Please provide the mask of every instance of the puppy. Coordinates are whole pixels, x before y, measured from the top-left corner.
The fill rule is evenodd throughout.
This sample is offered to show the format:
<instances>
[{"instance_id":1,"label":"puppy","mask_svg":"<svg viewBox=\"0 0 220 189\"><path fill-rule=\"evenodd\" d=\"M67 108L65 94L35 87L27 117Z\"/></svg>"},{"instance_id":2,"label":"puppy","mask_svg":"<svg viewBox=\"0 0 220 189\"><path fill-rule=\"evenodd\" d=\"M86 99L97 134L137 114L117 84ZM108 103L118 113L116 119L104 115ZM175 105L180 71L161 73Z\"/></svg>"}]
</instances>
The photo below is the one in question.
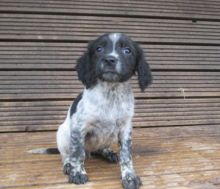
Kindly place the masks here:
<instances>
[{"instance_id":1,"label":"puppy","mask_svg":"<svg viewBox=\"0 0 220 189\"><path fill-rule=\"evenodd\" d=\"M119 33L110 33L101 36L89 44L86 52L78 60L76 68L79 80L84 84L85 88L83 92L79 95L70 107L66 118L63 124L59 128L57 134L57 143L58 149L61 155L64 168L64 173L68 175L70 183L83 184L87 182L88 178L84 164L86 153L92 153L100 155L112 162L117 162L118 159L117 154L110 149L110 145L115 142L118 142L120 149L119 159L121 171L122 184L125 189L138 189L141 184L141 180L136 174L133 167L131 150L132 146L132 119L134 112L134 98L130 83L131 78L136 72L138 75L139 85L142 92L151 82L152 78L149 66L145 60L142 49L126 35Z\"/></svg>"}]
</instances>

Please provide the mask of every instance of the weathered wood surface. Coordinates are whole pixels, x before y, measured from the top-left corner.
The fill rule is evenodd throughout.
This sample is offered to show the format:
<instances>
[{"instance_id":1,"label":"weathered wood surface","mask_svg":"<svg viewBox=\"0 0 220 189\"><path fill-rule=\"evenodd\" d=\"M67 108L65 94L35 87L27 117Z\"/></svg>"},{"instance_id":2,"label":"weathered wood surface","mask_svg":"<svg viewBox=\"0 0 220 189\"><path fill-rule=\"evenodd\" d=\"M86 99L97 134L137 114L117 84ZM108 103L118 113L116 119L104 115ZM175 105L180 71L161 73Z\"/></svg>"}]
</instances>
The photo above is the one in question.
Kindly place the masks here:
<instances>
[{"instance_id":1,"label":"weathered wood surface","mask_svg":"<svg viewBox=\"0 0 220 189\"><path fill-rule=\"evenodd\" d=\"M139 18L104 17L80 16L47 15L21 14L1 14L0 19L0 39L19 40L48 40L71 41L87 41L100 35L107 32L122 32L126 33L136 41L144 43L166 43L211 44L220 44L220 35L219 31L220 27L220 22L197 21L196 24L190 20L157 19Z\"/></svg>"},{"instance_id":2,"label":"weathered wood surface","mask_svg":"<svg viewBox=\"0 0 220 189\"><path fill-rule=\"evenodd\" d=\"M47 69L55 69L59 70L68 69L72 70L76 64L76 60L81 56L86 49L87 43L59 43L37 42L0 42L0 69L36 69L40 70ZM153 70L187 70L220 70L220 46L205 46L173 45L156 45L142 44L141 47L143 47L146 55L146 57Z\"/></svg>"},{"instance_id":3,"label":"weathered wood surface","mask_svg":"<svg viewBox=\"0 0 220 189\"><path fill-rule=\"evenodd\" d=\"M156 99L152 100L148 99L140 99L136 100L135 117L134 115L133 123L134 127L147 127L184 126L203 125L220 124L220 102L218 98L210 99ZM69 105L73 102L70 100L66 101L62 100L61 101L53 100L42 101L38 101L28 102L0 102L0 111L1 115L0 120L1 124L0 128L0 132L15 131L31 131L56 130L65 118Z\"/></svg>"},{"instance_id":4,"label":"weathered wood surface","mask_svg":"<svg viewBox=\"0 0 220 189\"><path fill-rule=\"evenodd\" d=\"M83 89L81 82L77 79L76 72L70 71L0 71L0 76L1 80L0 87L0 98L9 100L16 99L62 99L66 98L71 99L75 98ZM153 72L154 79L154 83L147 89L145 93L141 92L138 86L136 77L134 77L132 81L133 89L137 98L153 98L158 97L162 98L171 97L179 97L183 98L192 97L220 97L220 76L219 72L182 72L169 71L165 72Z\"/></svg>"},{"instance_id":5,"label":"weathered wood surface","mask_svg":"<svg viewBox=\"0 0 220 189\"><path fill-rule=\"evenodd\" d=\"M74 68L77 59L85 50L88 41L105 32L124 32L132 37L136 41L140 42L147 56L148 61L152 68L154 79L153 85L142 94L139 89L135 77L132 81L136 98L144 105L143 109L137 105L134 121L134 126L138 127L161 126L173 126L207 124L219 124L219 112L218 105L220 93L220 58L219 54L220 34L219 14L220 2L216 1L185 1L181 0L175 1L171 0L141 1L115 1L83 0L79 2L75 1L43 1L23 0L19 1L9 0L0 0L0 104L5 108L9 107L8 112L2 110L0 131L16 131L55 130L64 118L67 107L83 88L76 75ZM164 106L158 109L154 107L158 102L168 106L176 100L175 104L166 112ZM208 98L206 102L207 106L199 109L201 98ZM32 106L39 105L31 110L26 105ZM189 104L193 102L199 102L193 107ZM185 109L180 110L181 105L185 106ZM148 107L149 101L152 107Z\"/></svg>"},{"instance_id":6,"label":"weathered wood surface","mask_svg":"<svg viewBox=\"0 0 220 189\"><path fill-rule=\"evenodd\" d=\"M170 127L160 128L135 129L134 133L133 152L134 165L137 172L141 177L143 182L143 189L175 189L216 189L220 187L220 131L218 126L211 125L207 126L182 127L168 128ZM120 174L119 165L111 164L99 159L90 159L86 161L86 168L91 182L83 186L77 186L68 184L67 179L62 173L62 168L59 155L37 155L29 154L28 151L35 148L50 147L55 147L55 132L36 132L34 133L0 133L0 140L1 145L0 152L1 156L0 161L0 171L1 175L0 184L1 188L21 188L23 189L30 188L103 188L112 189L121 188L120 179Z\"/></svg>"},{"instance_id":7,"label":"weathered wood surface","mask_svg":"<svg viewBox=\"0 0 220 189\"><path fill-rule=\"evenodd\" d=\"M123 0L119 1L97 0L70 1L66 0L55 0L51 1L47 0L36 1L32 0L0 0L0 11L4 12L8 11L17 12L38 13L69 14L73 15L75 14L111 16L113 15L116 16L121 15L119 16L148 17L169 17L177 19L179 18L184 19L202 19L219 20L220 13L219 12L219 8L220 4L218 0L211 0L207 1L203 0L196 0L192 1L188 0L160 0L140 1L142 0L135 1Z\"/></svg>"}]
</instances>

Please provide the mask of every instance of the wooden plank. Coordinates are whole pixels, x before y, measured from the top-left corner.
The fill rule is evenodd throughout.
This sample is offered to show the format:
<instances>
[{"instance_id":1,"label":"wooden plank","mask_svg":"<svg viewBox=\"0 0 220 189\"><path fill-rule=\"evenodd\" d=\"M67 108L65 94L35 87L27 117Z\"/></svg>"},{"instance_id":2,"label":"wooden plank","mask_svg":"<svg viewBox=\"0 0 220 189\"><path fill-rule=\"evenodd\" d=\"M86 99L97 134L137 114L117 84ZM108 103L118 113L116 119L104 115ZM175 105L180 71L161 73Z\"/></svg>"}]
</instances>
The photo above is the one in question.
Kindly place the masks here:
<instances>
[{"instance_id":1,"label":"wooden plank","mask_svg":"<svg viewBox=\"0 0 220 189\"><path fill-rule=\"evenodd\" d=\"M136 99L135 114L133 121L134 127L152 127L177 126L207 124L220 124L220 98L213 99L165 99L153 99L155 100L147 99ZM1 125L0 128L0 132L27 131L52 130L56 130L60 124L64 121L69 107L72 103L72 101L65 100L67 101L44 101L22 102L0 102L0 111L1 115L0 120Z\"/></svg>"},{"instance_id":2,"label":"wooden plank","mask_svg":"<svg viewBox=\"0 0 220 189\"><path fill-rule=\"evenodd\" d=\"M214 189L219 186L218 181L218 176L220 173L218 170L214 170L216 171L208 171L192 173L192 174L187 173L183 173L176 175L177 174L173 174L166 176L152 176L142 177L142 181L145 185L141 188L148 189L167 189L169 186L169 189L194 189L195 187L200 188L204 187L204 186L208 187L205 189L210 189L214 188ZM122 189L121 184L119 180L114 181L112 180L105 180L103 181L97 181L94 183L87 183L86 185L82 185L76 187L80 189L91 189L91 187L97 189L102 189L104 184L106 189L116 189L114 188ZM22 189L45 189L43 188L52 189L70 189L76 186L73 186L69 184L54 184L50 185L42 184L43 185L33 186L27 186L17 187L15 188ZM191 182L188 185L187 182ZM197 178L200 177L200 179ZM163 185L162 183L163 180Z\"/></svg>"},{"instance_id":3,"label":"wooden plank","mask_svg":"<svg viewBox=\"0 0 220 189\"><path fill-rule=\"evenodd\" d=\"M4 71L0 71L0 76L1 80L0 87L0 98L5 100L26 99L63 99L67 98L71 99L76 97L83 89L81 82L77 80L76 72L70 71ZM167 72L153 72L154 79L154 83L147 89L145 93L140 92L140 90L138 86L136 76L132 80L133 89L137 98L141 97L146 98L163 97L179 97L183 98L194 97L219 97L220 93L220 76L218 72Z\"/></svg>"},{"instance_id":4,"label":"wooden plank","mask_svg":"<svg viewBox=\"0 0 220 189\"><path fill-rule=\"evenodd\" d=\"M133 143L133 154L134 166L137 172L141 176L143 183L143 188L150 188L154 189L161 188L176 188L193 189L197 186L203 186L209 184L209 186L219 186L220 160L219 130L218 126L205 127L163 128L135 129ZM120 174L119 165L109 164L102 160L93 158L86 161L86 169L91 182L82 186L71 185L67 183L67 179L62 172L62 167L59 155L39 155L29 154L28 150L45 147L55 147L55 132L36 132L34 133L9 133L1 134L0 140L3 148L0 149L1 154L0 163L1 178L0 186L10 188L28 188L32 187L41 188L93 188L103 188L103 184L108 188L121 188L120 179Z\"/></svg>"},{"instance_id":5,"label":"wooden plank","mask_svg":"<svg viewBox=\"0 0 220 189\"><path fill-rule=\"evenodd\" d=\"M217 171L210 171L198 172L191 174L182 174L176 175L162 176L156 177L158 176L150 176L142 178L143 183L144 181L144 186L142 186L142 188L149 189L158 189L159 186L160 188L161 189L167 189L169 186L169 189L194 189L195 187L200 188L204 186L209 187L205 189L217 188L219 185L218 179L211 179L214 177L218 178L219 172L219 171L215 170ZM92 184L88 183L84 186L79 186L76 188L83 189L87 189L94 188L98 189L103 187L103 184L106 184L105 189L110 189L121 188L121 186L120 181L115 181L115 182L107 180L103 181L97 181L96 183L92 183ZM48 189L57 189L61 188L66 189L71 189L72 187L71 185L65 184L54 184L52 185L47 185L33 186L17 187L15 188L22 189L33 189L37 188L38 189L42 189L46 187ZM185 178L189 178L187 180L191 180L190 181L191 184L184 183L182 179L186 180ZM166 184L161 184L161 180L163 180L163 183L165 179L166 183ZM201 179L198 179L199 175Z\"/></svg>"},{"instance_id":6,"label":"wooden plank","mask_svg":"<svg viewBox=\"0 0 220 189\"><path fill-rule=\"evenodd\" d=\"M203 21L193 22L189 20L176 20L162 19L132 18L110 17L84 16L71 16L55 15L11 14L1 14L0 21L1 30L0 31L0 39L8 39L13 40L17 39L22 40L61 40L87 41L107 32L121 32L126 33L136 41L148 43L150 42L155 43L184 43L192 44L190 43L207 44L220 44L220 22L211 22Z\"/></svg>"},{"instance_id":7,"label":"wooden plank","mask_svg":"<svg viewBox=\"0 0 220 189\"><path fill-rule=\"evenodd\" d=\"M84 14L95 15L100 14L109 16L110 15L135 16L152 17L152 16L161 17L187 18L190 19L194 18L203 19L216 19L220 16L219 12L220 6L219 1L200 1L168 0L162 1L163 0L148 1L135 1L121 0L120 2L116 0L110 1L95 0L73 1L60 1L62 0L44 1L42 0L37 2L28 0L17 1L13 0L1 0L0 5L0 11L15 11L33 13L51 13L55 14L59 13L72 14Z\"/></svg>"},{"instance_id":8,"label":"wooden plank","mask_svg":"<svg viewBox=\"0 0 220 189\"><path fill-rule=\"evenodd\" d=\"M53 43L21 42L0 42L0 69L68 69L73 69L75 65L76 61L86 50L87 43ZM173 45L146 45L142 44L141 47L143 47L147 59L152 68L152 69L171 70L183 69L192 70L220 70L220 54L219 56L220 47L216 46L195 46Z\"/></svg>"}]
</instances>

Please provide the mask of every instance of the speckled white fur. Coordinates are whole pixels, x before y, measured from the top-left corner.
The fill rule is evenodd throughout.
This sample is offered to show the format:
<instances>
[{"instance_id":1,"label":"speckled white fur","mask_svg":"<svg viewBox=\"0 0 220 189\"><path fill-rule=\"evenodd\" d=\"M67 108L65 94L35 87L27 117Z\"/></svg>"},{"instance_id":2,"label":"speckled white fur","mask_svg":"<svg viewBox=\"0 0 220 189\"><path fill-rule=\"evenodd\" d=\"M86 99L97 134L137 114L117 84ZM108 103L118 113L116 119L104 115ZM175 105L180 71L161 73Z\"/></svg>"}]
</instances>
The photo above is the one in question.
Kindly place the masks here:
<instances>
[{"instance_id":1,"label":"speckled white fur","mask_svg":"<svg viewBox=\"0 0 220 189\"><path fill-rule=\"evenodd\" d=\"M67 159L70 152L69 151L70 140L71 132L71 123L70 112L70 108L69 108L65 121L59 126L57 134L57 146L61 154L62 160L64 164L66 160Z\"/></svg>"},{"instance_id":2,"label":"speckled white fur","mask_svg":"<svg viewBox=\"0 0 220 189\"><path fill-rule=\"evenodd\" d=\"M57 134L58 148L64 158L68 152L69 146L70 137L70 133L72 129L78 129L82 132L85 137L89 133L95 134L86 137L85 144L85 149L88 151L94 151L102 148L109 147L112 143L117 141L119 132L127 122L131 122L133 114L134 108L134 100L132 91L129 82L123 83L115 83L99 82L94 88L90 89L85 89L83 93L83 97L78 104L76 113L70 117L70 110L68 113L66 119L63 124L59 128Z\"/></svg>"}]
</instances>

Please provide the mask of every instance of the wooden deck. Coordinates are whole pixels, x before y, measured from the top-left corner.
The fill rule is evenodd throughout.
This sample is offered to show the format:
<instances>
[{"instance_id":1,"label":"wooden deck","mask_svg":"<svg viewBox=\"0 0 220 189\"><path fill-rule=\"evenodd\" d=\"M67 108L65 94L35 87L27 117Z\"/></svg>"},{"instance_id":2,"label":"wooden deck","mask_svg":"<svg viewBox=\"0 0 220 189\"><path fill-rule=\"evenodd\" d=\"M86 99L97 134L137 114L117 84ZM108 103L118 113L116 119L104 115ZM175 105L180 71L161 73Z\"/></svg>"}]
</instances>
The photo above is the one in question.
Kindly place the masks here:
<instances>
[{"instance_id":1,"label":"wooden deck","mask_svg":"<svg viewBox=\"0 0 220 189\"><path fill-rule=\"evenodd\" d=\"M142 189L220 189L220 0L153 0L143 1L115 0L111 1L103 0L83 0L79 1L59 0L0 0L0 150L0 188L39 189L83 188L88 189L121 189L119 165L110 164L102 160L93 158L86 161L86 167L90 182L82 186L76 186L67 183L67 179L62 173L61 161L59 155L35 155L27 152L32 149L46 147L55 147L55 132L64 119L69 105L83 87L77 78L74 68L76 60L84 51L88 41L106 32L124 32L140 43L146 53L148 61L153 71L154 81L152 86L142 94L138 88L136 78L132 80L136 101L135 116L133 120L134 129L133 156L135 168L143 181Z\"/></svg>"},{"instance_id":2,"label":"wooden deck","mask_svg":"<svg viewBox=\"0 0 220 189\"><path fill-rule=\"evenodd\" d=\"M208 126L180 127L147 128L135 129L134 138L134 153L133 155L135 167L143 182L143 188L150 189L156 189L160 188L168 189L172 188L191 189L211 189L220 188L220 130L218 126ZM59 155L37 155L29 154L28 151L34 148L51 147L55 147L55 132L23 132L21 133L7 133L1 134L0 143L1 141L1 164L0 168L1 176L0 184L7 187L23 189L30 188L74 188L83 188L87 189L96 188L117 189L121 188L119 165L111 164L99 159L90 159L86 161L86 168L91 182L83 186L68 185L66 176L63 175Z\"/></svg>"}]
</instances>

